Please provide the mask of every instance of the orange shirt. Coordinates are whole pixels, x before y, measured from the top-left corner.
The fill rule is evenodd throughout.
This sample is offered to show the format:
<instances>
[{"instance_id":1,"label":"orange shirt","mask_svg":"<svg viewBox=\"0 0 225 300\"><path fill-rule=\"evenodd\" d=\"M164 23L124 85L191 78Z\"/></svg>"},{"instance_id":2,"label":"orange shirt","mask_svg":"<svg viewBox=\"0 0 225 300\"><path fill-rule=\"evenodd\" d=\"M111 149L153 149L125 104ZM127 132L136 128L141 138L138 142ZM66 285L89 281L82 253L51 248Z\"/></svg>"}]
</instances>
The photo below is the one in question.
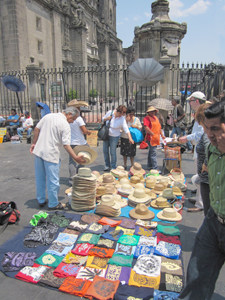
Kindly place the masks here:
<instances>
[{"instance_id":1,"label":"orange shirt","mask_svg":"<svg viewBox=\"0 0 225 300\"><path fill-rule=\"evenodd\" d=\"M156 146L160 144L160 143L161 125L157 117L155 115L154 117L146 116L143 121L144 125L145 126L149 127L149 129L155 134L152 136L147 133L147 137L146 140L149 141L150 141L151 146Z\"/></svg>"}]
</instances>

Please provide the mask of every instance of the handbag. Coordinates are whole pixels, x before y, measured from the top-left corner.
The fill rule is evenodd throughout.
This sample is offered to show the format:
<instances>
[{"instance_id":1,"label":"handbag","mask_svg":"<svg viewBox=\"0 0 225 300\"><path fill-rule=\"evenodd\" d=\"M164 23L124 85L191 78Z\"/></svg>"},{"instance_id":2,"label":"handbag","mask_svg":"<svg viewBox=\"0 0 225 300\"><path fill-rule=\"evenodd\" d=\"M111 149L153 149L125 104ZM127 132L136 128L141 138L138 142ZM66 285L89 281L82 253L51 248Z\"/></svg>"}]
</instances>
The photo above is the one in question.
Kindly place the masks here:
<instances>
[{"instance_id":1,"label":"handbag","mask_svg":"<svg viewBox=\"0 0 225 300\"><path fill-rule=\"evenodd\" d=\"M131 134L132 138L136 144L137 143L142 142L144 138L142 133L139 129L131 127L129 127L129 130Z\"/></svg>"},{"instance_id":2,"label":"handbag","mask_svg":"<svg viewBox=\"0 0 225 300\"><path fill-rule=\"evenodd\" d=\"M110 119L107 125L106 122L106 121L103 123L98 131L98 138L104 141L107 140L108 140L109 135L109 131L110 125L111 120ZM111 117L113 113L113 112L112 110Z\"/></svg>"},{"instance_id":3,"label":"handbag","mask_svg":"<svg viewBox=\"0 0 225 300\"><path fill-rule=\"evenodd\" d=\"M144 141L142 141L140 145L140 149L147 149L148 147L148 143L146 141L147 135L145 135Z\"/></svg>"}]
</instances>

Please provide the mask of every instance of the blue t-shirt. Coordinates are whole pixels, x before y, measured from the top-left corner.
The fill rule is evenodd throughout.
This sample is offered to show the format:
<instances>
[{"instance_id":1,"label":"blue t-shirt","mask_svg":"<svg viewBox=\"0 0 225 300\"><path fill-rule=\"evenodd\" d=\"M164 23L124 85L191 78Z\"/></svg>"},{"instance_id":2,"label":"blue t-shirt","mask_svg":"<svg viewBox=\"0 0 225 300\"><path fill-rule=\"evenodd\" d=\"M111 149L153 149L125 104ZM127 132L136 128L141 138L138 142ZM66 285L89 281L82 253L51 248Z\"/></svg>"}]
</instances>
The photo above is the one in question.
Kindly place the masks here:
<instances>
[{"instance_id":1,"label":"blue t-shirt","mask_svg":"<svg viewBox=\"0 0 225 300\"><path fill-rule=\"evenodd\" d=\"M9 116L8 119L9 120L19 120L19 116L16 114L17 115L12 116L14 115ZM13 123L15 122L9 122L10 127L11 126L15 125L19 125L20 124L19 121L17 122Z\"/></svg>"}]
</instances>

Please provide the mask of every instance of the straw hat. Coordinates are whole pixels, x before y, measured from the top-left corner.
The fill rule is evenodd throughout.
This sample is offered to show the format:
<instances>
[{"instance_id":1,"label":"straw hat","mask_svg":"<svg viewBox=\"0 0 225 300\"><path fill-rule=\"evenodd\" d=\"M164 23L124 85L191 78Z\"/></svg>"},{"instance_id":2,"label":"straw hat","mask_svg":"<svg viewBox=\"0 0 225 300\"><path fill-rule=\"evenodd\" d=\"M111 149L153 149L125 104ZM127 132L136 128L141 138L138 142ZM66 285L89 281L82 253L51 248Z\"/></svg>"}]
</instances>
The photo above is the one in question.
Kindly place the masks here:
<instances>
[{"instance_id":1,"label":"straw hat","mask_svg":"<svg viewBox=\"0 0 225 300\"><path fill-rule=\"evenodd\" d=\"M87 107L90 105L86 102L81 100L74 99L70 101L67 105L67 106L71 107L69 106L77 107L81 107L85 106Z\"/></svg>"},{"instance_id":2,"label":"straw hat","mask_svg":"<svg viewBox=\"0 0 225 300\"><path fill-rule=\"evenodd\" d=\"M113 195L114 200L118 205L119 203L120 208L124 207L128 205L128 203L126 199L121 197L120 195L116 194Z\"/></svg>"},{"instance_id":3,"label":"straw hat","mask_svg":"<svg viewBox=\"0 0 225 300\"><path fill-rule=\"evenodd\" d=\"M92 174L96 176L97 179L101 176L99 172L94 170L93 172L92 170Z\"/></svg>"},{"instance_id":4,"label":"straw hat","mask_svg":"<svg viewBox=\"0 0 225 300\"><path fill-rule=\"evenodd\" d=\"M162 194L159 195L169 200L176 198L175 197L175 196L173 192L172 188L167 188L163 190Z\"/></svg>"},{"instance_id":5,"label":"straw hat","mask_svg":"<svg viewBox=\"0 0 225 300\"><path fill-rule=\"evenodd\" d=\"M117 194L117 190L114 185L110 184L106 184L108 185L105 185L105 194Z\"/></svg>"},{"instance_id":6,"label":"straw hat","mask_svg":"<svg viewBox=\"0 0 225 300\"><path fill-rule=\"evenodd\" d=\"M105 194L107 195L103 195L101 198L100 204L107 206L109 206L115 209L120 209L120 205L117 203L116 203L113 195Z\"/></svg>"},{"instance_id":7,"label":"straw hat","mask_svg":"<svg viewBox=\"0 0 225 300\"><path fill-rule=\"evenodd\" d=\"M69 187L71 188L67 188L65 191L66 196L67 195L72 193L72 187Z\"/></svg>"},{"instance_id":8,"label":"straw hat","mask_svg":"<svg viewBox=\"0 0 225 300\"><path fill-rule=\"evenodd\" d=\"M134 175L130 178L130 183L133 187L134 186L138 183L140 183L141 180L138 176Z\"/></svg>"},{"instance_id":9,"label":"straw hat","mask_svg":"<svg viewBox=\"0 0 225 300\"><path fill-rule=\"evenodd\" d=\"M172 188L174 195L179 196L183 196L183 194L181 190L178 186L173 186Z\"/></svg>"},{"instance_id":10,"label":"straw hat","mask_svg":"<svg viewBox=\"0 0 225 300\"><path fill-rule=\"evenodd\" d=\"M187 188L186 189L186 185L178 181L174 181L173 184L173 186L177 186L182 192L185 192Z\"/></svg>"},{"instance_id":11,"label":"straw hat","mask_svg":"<svg viewBox=\"0 0 225 300\"><path fill-rule=\"evenodd\" d=\"M87 165L93 163L96 159L98 155L96 151L93 150L93 149L86 145L79 145L81 146L77 146L72 150L74 151L76 155L83 155L84 159L85 159L85 163L82 163L82 165Z\"/></svg>"},{"instance_id":12,"label":"straw hat","mask_svg":"<svg viewBox=\"0 0 225 300\"><path fill-rule=\"evenodd\" d=\"M104 186L98 186L96 189L96 197L99 197L105 194L106 194L106 187Z\"/></svg>"},{"instance_id":13,"label":"straw hat","mask_svg":"<svg viewBox=\"0 0 225 300\"><path fill-rule=\"evenodd\" d=\"M128 196L128 200L130 200L134 203L138 204L139 203L146 203L150 201L151 199L151 197L147 194L146 194L144 189L134 189L134 191Z\"/></svg>"},{"instance_id":14,"label":"straw hat","mask_svg":"<svg viewBox=\"0 0 225 300\"><path fill-rule=\"evenodd\" d=\"M170 205L167 200L167 199L163 197L159 197L157 198L151 202L151 206L154 208L160 209L170 207Z\"/></svg>"},{"instance_id":15,"label":"straw hat","mask_svg":"<svg viewBox=\"0 0 225 300\"><path fill-rule=\"evenodd\" d=\"M160 183L157 183L157 181L153 189L152 190L153 192L157 194L161 194L162 193L164 189L164 185Z\"/></svg>"},{"instance_id":16,"label":"straw hat","mask_svg":"<svg viewBox=\"0 0 225 300\"><path fill-rule=\"evenodd\" d=\"M140 173L136 173L138 174L133 175L139 177L141 183L142 181L144 183L145 182L144 175Z\"/></svg>"},{"instance_id":17,"label":"straw hat","mask_svg":"<svg viewBox=\"0 0 225 300\"><path fill-rule=\"evenodd\" d=\"M145 181L146 183L146 187L149 188L153 189L155 185L157 180L156 177L150 176L151 177L147 177Z\"/></svg>"},{"instance_id":18,"label":"straw hat","mask_svg":"<svg viewBox=\"0 0 225 300\"><path fill-rule=\"evenodd\" d=\"M157 198L157 195L149 189L147 188L145 188L145 193L149 195L150 196L152 200Z\"/></svg>"},{"instance_id":19,"label":"straw hat","mask_svg":"<svg viewBox=\"0 0 225 300\"><path fill-rule=\"evenodd\" d=\"M185 179L183 172L178 168L174 168L176 169L172 169L170 172L170 173L169 177L174 181L177 181L183 183L184 183L184 179Z\"/></svg>"},{"instance_id":20,"label":"straw hat","mask_svg":"<svg viewBox=\"0 0 225 300\"><path fill-rule=\"evenodd\" d=\"M153 106L152 106L148 107L148 108L146 112L147 113L153 111L157 111L158 113L158 109Z\"/></svg>"},{"instance_id":21,"label":"straw hat","mask_svg":"<svg viewBox=\"0 0 225 300\"><path fill-rule=\"evenodd\" d=\"M165 208L157 214L157 217L160 219L170 221L178 221L182 220L182 218L181 214L177 212L174 208Z\"/></svg>"},{"instance_id":22,"label":"straw hat","mask_svg":"<svg viewBox=\"0 0 225 300\"><path fill-rule=\"evenodd\" d=\"M138 204L134 209L129 212L130 217L134 219L138 219L145 220L152 219L156 216L155 215L152 211L149 210L145 204Z\"/></svg>"},{"instance_id":23,"label":"straw hat","mask_svg":"<svg viewBox=\"0 0 225 300\"><path fill-rule=\"evenodd\" d=\"M171 186L171 179L168 177L162 177L156 180L158 181L158 182L163 184L165 188L167 188Z\"/></svg>"},{"instance_id":24,"label":"straw hat","mask_svg":"<svg viewBox=\"0 0 225 300\"><path fill-rule=\"evenodd\" d=\"M136 162L134 164L130 169L130 173L134 175L139 174L143 175L145 174L145 170L143 169L141 164Z\"/></svg>"},{"instance_id":25,"label":"straw hat","mask_svg":"<svg viewBox=\"0 0 225 300\"><path fill-rule=\"evenodd\" d=\"M127 195L127 196L132 193L133 189L133 187L129 184L124 184L119 188L118 189L118 193L122 195Z\"/></svg>"},{"instance_id":26,"label":"straw hat","mask_svg":"<svg viewBox=\"0 0 225 300\"><path fill-rule=\"evenodd\" d=\"M96 176L92 174L91 169L89 168L80 168L79 167L78 172L75 176L72 177L80 177L85 179L86 180L95 180L96 182Z\"/></svg>"},{"instance_id":27,"label":"straw hat","mask_svg":"<svg viewBox=\"0 0 225 300\"><path fill-rule=\"evenodd\" d=\"M139 182L140 183L136 183L134 187L136 188L134 189L145 189L145 187L143 183Z\"/></svg>"},{"instance_id":28,"label":"straw hat","mask_svg":"<svg viewBox=\"0 0 225 300\"><path fill-rule=\"evenodd\" d=\"M98 178L98 182L102 185L111 184L115 184L116 180L115 177L111 174L109 173L107 173L102 175Z\"/></svg>"},{"instance_id":29,"label":"straw hat","mask_svg":"<svg viewBox=\"0 0 225 300\"><path fill-rule=\"evenodd\" d=\"M128 179L128 171L125 171L124 167L123 166L119 166L115 169L112 169L111 172L111 174L115 177L120 179L124 177L127 177Z\"/></svg>"}]
</instances>

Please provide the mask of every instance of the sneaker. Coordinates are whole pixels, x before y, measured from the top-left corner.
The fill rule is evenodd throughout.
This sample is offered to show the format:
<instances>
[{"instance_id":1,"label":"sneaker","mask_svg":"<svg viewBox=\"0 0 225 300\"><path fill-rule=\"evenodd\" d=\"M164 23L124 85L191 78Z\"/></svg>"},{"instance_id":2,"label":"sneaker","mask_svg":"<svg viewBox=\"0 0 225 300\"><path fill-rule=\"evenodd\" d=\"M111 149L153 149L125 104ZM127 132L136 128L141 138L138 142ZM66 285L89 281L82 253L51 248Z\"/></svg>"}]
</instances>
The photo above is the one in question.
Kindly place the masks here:
<instances>
[{"instance_id":1,"label":"sneaker","mask_svg":"<svg viewBox=\"0 0 225 300\"><path fill-rule=\"evenodd\" d=\"M105 167L103 171L105 172L110 171L110 168L109 167Z\"/></svg>"}]
</instances>

